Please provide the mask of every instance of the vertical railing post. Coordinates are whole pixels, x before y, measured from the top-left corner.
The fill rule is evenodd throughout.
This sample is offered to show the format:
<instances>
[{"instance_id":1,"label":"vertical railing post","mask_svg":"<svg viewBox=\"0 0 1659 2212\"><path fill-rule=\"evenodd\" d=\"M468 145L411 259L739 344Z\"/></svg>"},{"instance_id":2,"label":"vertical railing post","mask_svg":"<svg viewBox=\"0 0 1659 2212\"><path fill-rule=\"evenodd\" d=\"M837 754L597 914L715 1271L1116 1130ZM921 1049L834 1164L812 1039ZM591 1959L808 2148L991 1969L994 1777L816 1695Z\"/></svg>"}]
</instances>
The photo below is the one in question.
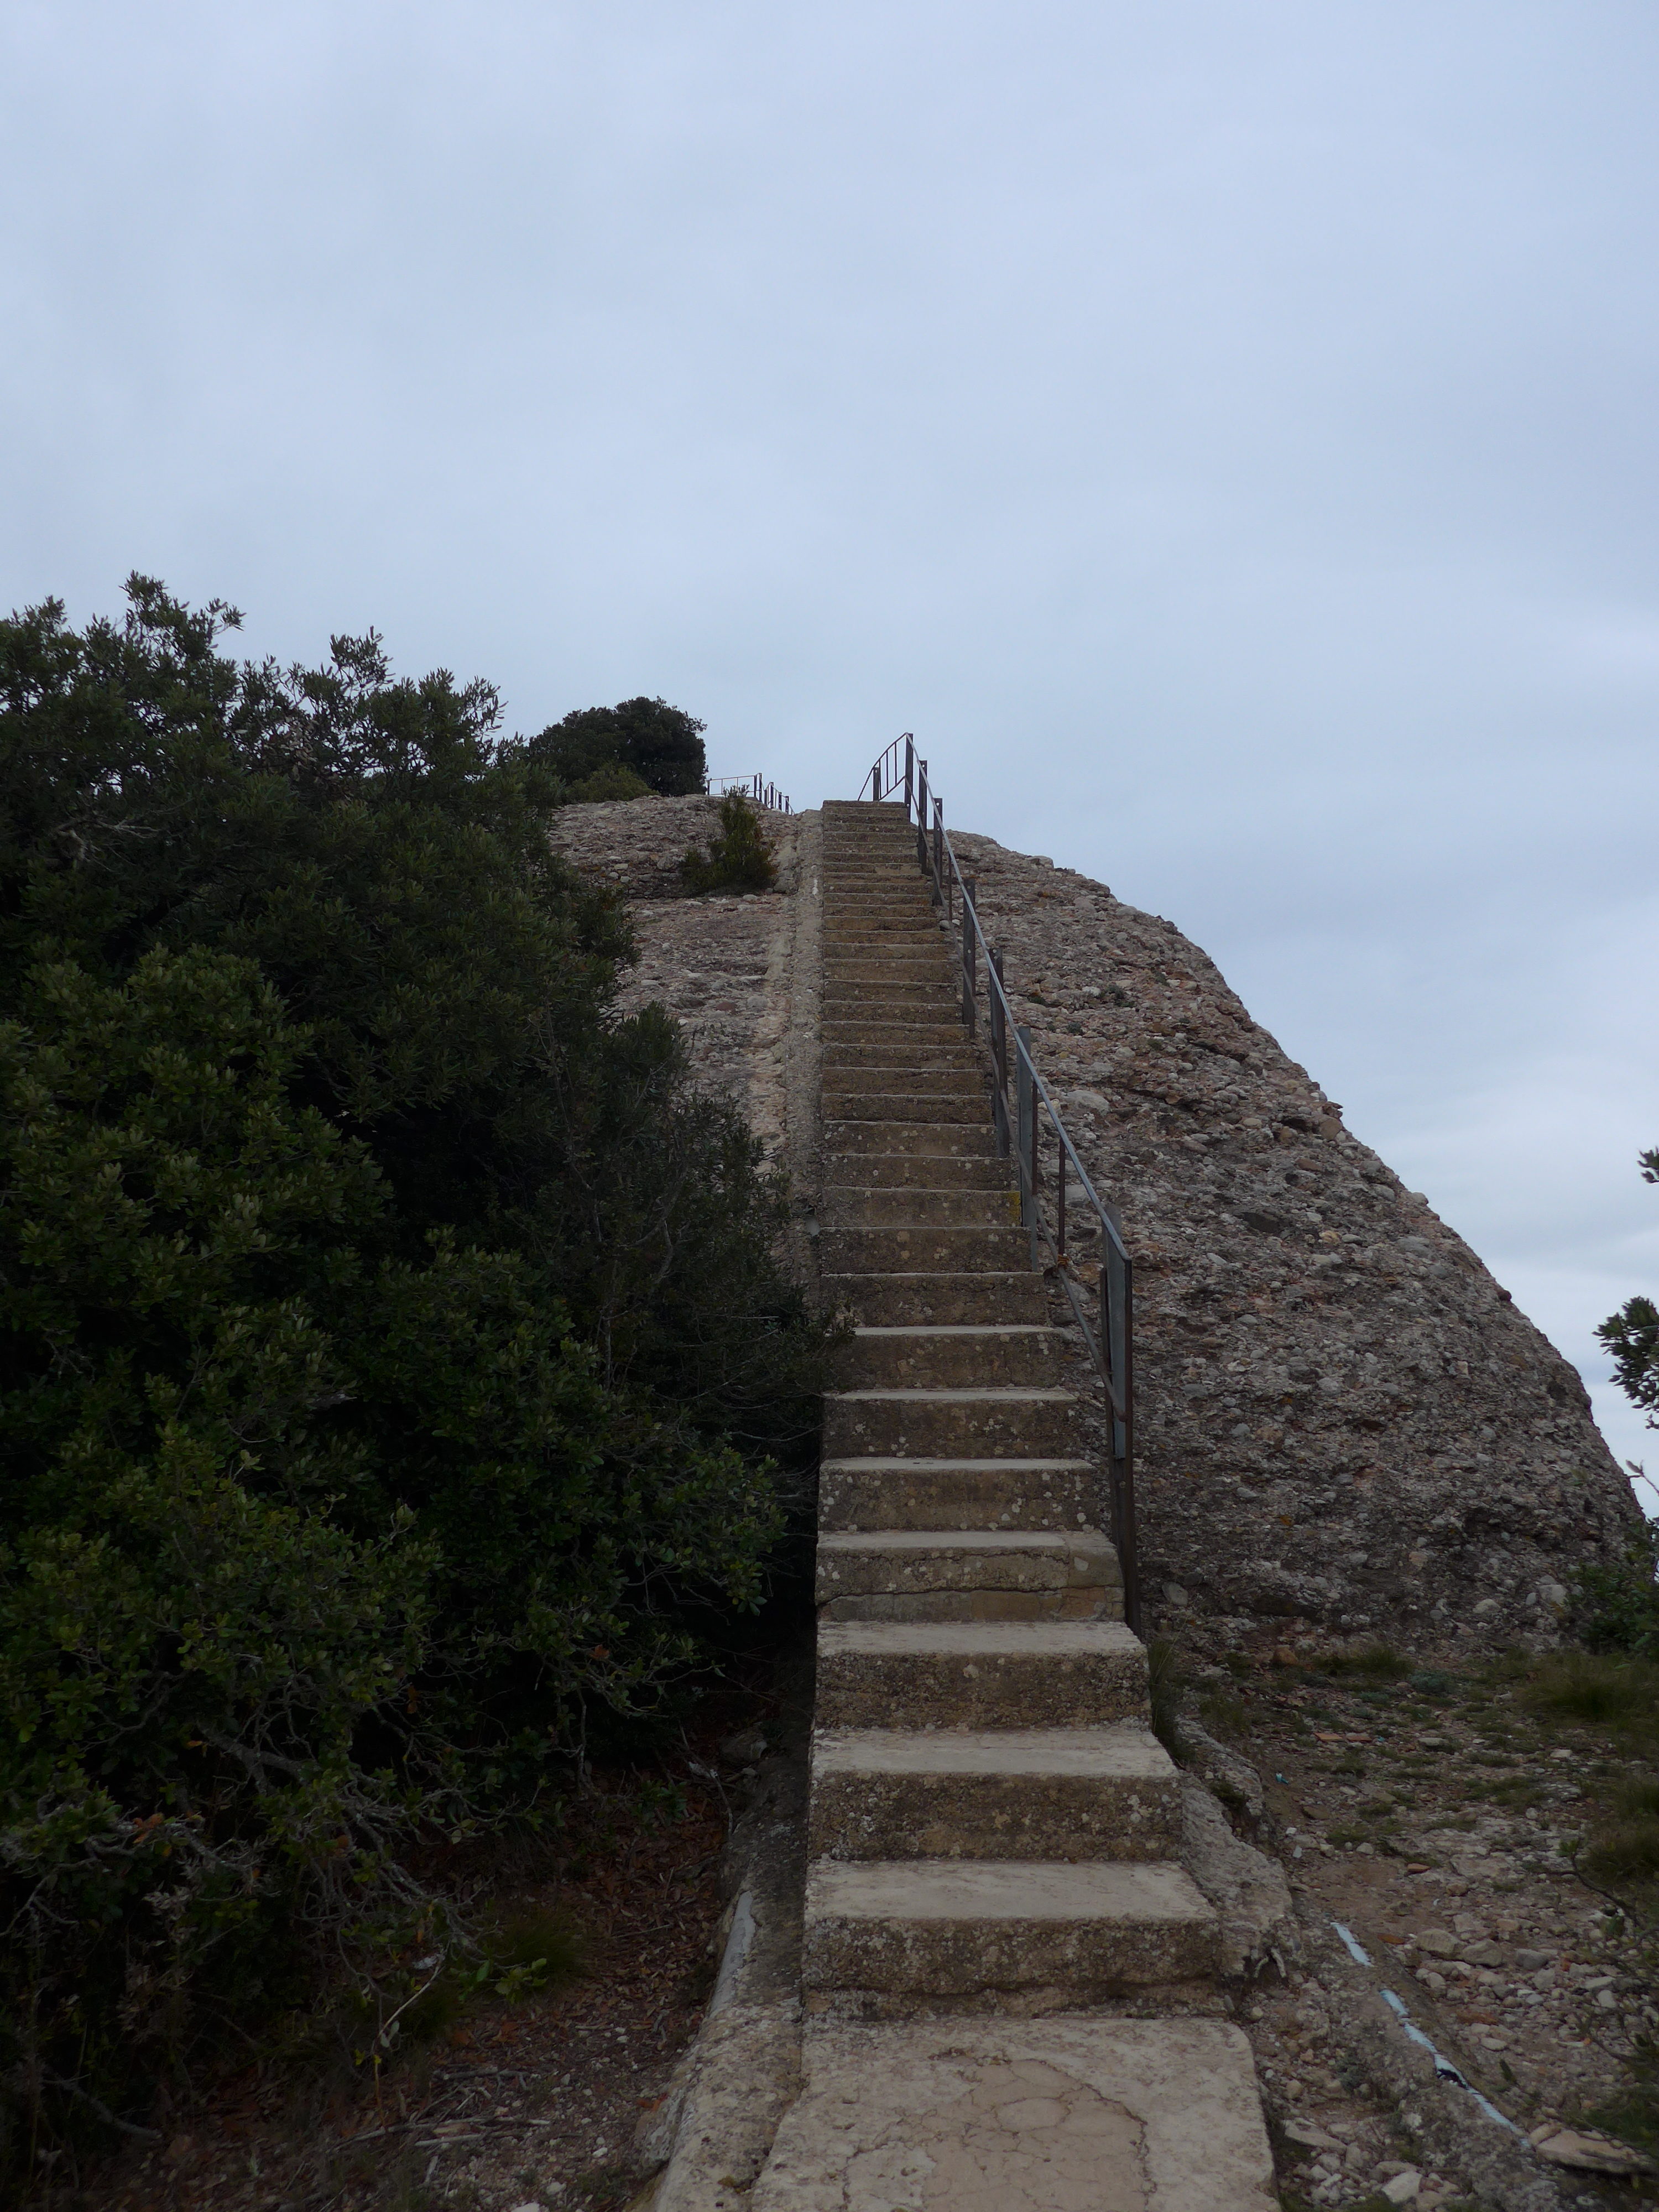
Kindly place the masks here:
<instances>
[{"instance_id":1,"label":"vertical railing post","mask_svg":"<svg viewBox=\"0 0 1659 2212\"><path fill-rule=\"evenodd\" d=\"M1060 1141L1060 1131L1055 1128L1056 1169L1056 1263L1063 1267L1066 1260L1066 1157L1064 1145Z\"/></svg>"},{"instance_id":2,"label":"vertical railing post","mask_svg":"<svg viewBox=\"0 0 1659 2212\"><path fill-rule=\"evenodd\" d=\"M1006 1158L1009 1154L1011 1137L1006 1096L1008 1078L1006 1021L1003 1000L998 988L1002 978L1002 956L994 948L989 951L987 963L995 980L988 975L988 1002L995 1081L993 1102L994 1127L998 1155Z\"/></svg>"},{"instance_id":3,"label":"vertical railing post","mask_svg":"<svg viewBox=\"0 0 1659 2212\"><path fill-rule=\"evenodd\" d=\"M925 759L917 762L917 802L916 830L917 864L920 870L926 873L927 867L927 773Z\"/></svg>"},{"instance_id":4,"label":"vertical railing post","mask_svg":"<svg viewBox=\"0 0 1659 2212\"><path fill-rule=\"evenodd\" d=\"M933 799L933 865L936 904L944 902L943 859L943 815L942 800L935 795Z\"/></svg>"},{"instance_id":5,"label":"vertical railing post","mask_svg":"<svg viewBox=\"0 0 1659 2212\"><path fill-rule=\"evenodd\" d=\"M1014 1070L1017 1115L1017 1159L1018 1168L1022 1224L1030 1231L1034 1266L1036 1258L1037 1207L1035 1168L1036 1142L1035 1090L1029 1059L1030 1030L1024 1026L1015 1027Z\"/></svg>"},{"instance_id":6,"label":"vertical railing post","mask_svg":"<svg viewBox=\"0 0 1659 2212\"><path fill-rule=\"evenodd\" d=\"M976 984L977 970L975 927L976 912L976 878L964 878L961 935L961 951L963 975L963 1017L970 1040L977 1035L976 1003Z\"/></svg>"},{"instance_id":7,"label":"vertical railing post","mask_svg":"<svg viewBox=\"0 0 1659 2212\"><path fill-rule=\"evenodd\" d=\"M915 760L914 739L910 733L906 733L903 739L904 750L904 799L908 820L911 811L914 795Z\"/></svg>"}]
</instances>

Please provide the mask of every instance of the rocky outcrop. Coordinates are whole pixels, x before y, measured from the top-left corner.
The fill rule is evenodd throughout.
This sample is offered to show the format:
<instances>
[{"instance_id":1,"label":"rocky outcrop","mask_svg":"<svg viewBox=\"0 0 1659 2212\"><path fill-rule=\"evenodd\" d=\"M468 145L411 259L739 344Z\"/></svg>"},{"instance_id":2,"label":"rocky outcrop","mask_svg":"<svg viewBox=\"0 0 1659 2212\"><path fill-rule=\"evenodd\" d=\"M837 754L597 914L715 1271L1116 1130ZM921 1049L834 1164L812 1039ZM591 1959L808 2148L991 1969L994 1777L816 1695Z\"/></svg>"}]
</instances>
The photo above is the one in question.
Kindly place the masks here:
<instances>
[{"instance_id":1,"label":"rocky outcrop","mask_svg":"<svg viewBox=\"0 0 1659 2212\"><path fill-rule=\"evenodd\" d=\"M1629 1486L1595 1425L1580 1379L1461 1239L1341 1124L1341 1110L1255 1021L1206 956L1168 921L1121 903L1103 884L978 836L953 836L963 870L977 872L982 922L1003 951L1010 995L1102 1196L1117 1204L1137 1265L1137 1390L1143 1557L1149 1593L1169 1617L1272 1620L1424 1644L1468 1633L1547 1641L1555 1633L1571 1567L1615 1555L1638 1520Z\"/></svg>"},{"instance_id":2,"label":"rocky outcrop","mask_svg":"<svg viewBox=\"0 0 1659 2212\"><path fill-rule=\"evenodd\" d=\"M1119 1206L1137 1264L1137 1370L1143 1564L1153 1612L1225 1635L1257 1622L1431 1645L1473 1637L1546 1642L1557 1632L1573 1566L1615 1556L1638 1521L1628 1485L1595 1426L1580 1380L1462 1241L1342 1125L1340 1109L1252 1018L1208 957L1168 921L1122 903L1102 884L974 835L952 833L964 869L976 872L987 930L1003 948L1010 993L1101 1194ZM626 1006L658 998L683 1021L703 1079L742 1103L769 1142L783 1122L791 1031L817 1017L798 928L814 899L815 814L764 817L781 864L780 890L754 897L680 896L678 856L713 827L713 800L654 799L563 810L555 842L574 862L630 896L643 957L625 985ZM812 1164L793 1163L803 1202L812 1199Z\"/></svg>"}]
</instances>

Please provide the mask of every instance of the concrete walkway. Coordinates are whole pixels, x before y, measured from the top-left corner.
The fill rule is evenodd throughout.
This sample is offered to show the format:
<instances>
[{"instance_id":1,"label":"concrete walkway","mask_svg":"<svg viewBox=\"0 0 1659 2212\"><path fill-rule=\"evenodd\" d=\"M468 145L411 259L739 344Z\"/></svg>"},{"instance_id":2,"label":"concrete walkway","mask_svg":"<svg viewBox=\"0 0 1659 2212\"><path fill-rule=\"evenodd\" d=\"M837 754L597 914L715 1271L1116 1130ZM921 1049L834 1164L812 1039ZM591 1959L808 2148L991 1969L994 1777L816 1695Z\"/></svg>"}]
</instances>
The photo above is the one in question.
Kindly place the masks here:
<instances>
[{"instance_id":1,"label":"concrete walkway","mask_svg":"<svg viewBox=\"0 0 1659 2212\"><path fill-rule=\"evenodd\" d=\"M945 944L915 865L914 837L896 807L842 804L823 809L823 1103L826 1165L820 1244L825 1291L857 1323L842 1390L827 1400L817 1570L818 1669L805 1932L805 2092L786 2117L750 2201L765 2212L901 2212L926 2206L1090 2212L1271 2212L1272 2167L1247 2043L1221 2014L1217 1917L1179 1863L1180 1778L1150 1730L1146 1650L1124 1625L1115 1554L1097 1527L1099 1478L1082 1450L1079 1403L1061 1384L1060 1346L991 1133L984 1069L961 1028Z\"/></svg>"}]
</instances>

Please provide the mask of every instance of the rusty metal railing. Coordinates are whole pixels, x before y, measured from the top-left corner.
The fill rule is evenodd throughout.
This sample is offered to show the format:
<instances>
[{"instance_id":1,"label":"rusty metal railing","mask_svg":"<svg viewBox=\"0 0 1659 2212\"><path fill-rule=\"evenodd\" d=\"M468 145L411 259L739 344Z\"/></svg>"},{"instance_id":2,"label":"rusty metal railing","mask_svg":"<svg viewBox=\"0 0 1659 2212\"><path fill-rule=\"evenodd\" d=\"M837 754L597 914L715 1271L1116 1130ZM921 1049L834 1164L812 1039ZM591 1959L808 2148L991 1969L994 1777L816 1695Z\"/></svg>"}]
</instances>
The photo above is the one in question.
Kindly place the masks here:
<instances>
[{"instance_id":1,"label":"rusty metal railing","mask_svg":"<svg viewBox=\"0 0 1659 2212\"><path fill-rule=\"evenodd\" d=\"M708 795L722 796L738 790L752 799L757 805L787 813L793 811L791 801L777 787L757 775L705 779L705 792Z\"/></svg>"},{"instance_id":2,"label":"rusty metal railing","mask_svg":"<svg viewBox=\"0 0 1659 2212\"><path fill-rule=\"evenodd\" d=\"M982 957L989 1045L994 1072L991 1112L999 1154L1017 1163L1022 1224L1030 1230L1031 1268L1053 1274L1063 1288L1103 1386L1108 1403L1109 1529L1120 1559L1127 1623L1137 1635L1143 1630L1134 1488L1133 1269L1115 1212L1099 1197L1031 1054L1029 1027L1016 1024L1003 979L1002 955L986 938L976 908L976 878L963 876L944 826L944 807L908 732L884 749L864 779L858 797L901 802L915 825L917 860L949 933L956 939L962 981L961 1012L970 1037L978 1035L979 977ZM1097 1311L1091 1316L1067 1241L1067 1167L1073 1169L1085 1203L1097 1218L1101 1240ZM1044 1209L1041 1123L1045 1112L1052 1135L1054 1173L1052 1226ZM1053 1259L1045 1269L1041 1255L1045 1245ZM1011 1077L1015 1097L1011 1115L1008 1096Z\"/></svg>"}]
</instances>

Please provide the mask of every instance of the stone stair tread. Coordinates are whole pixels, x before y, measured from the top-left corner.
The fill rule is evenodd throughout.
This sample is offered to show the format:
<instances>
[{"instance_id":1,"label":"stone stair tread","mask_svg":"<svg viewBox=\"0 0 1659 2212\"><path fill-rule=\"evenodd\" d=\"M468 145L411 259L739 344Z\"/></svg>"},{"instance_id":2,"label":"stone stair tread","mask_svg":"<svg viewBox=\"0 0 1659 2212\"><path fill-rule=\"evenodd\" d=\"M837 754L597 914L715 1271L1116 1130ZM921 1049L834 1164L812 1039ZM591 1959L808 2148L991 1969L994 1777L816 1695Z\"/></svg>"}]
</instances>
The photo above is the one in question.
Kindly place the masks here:
<instances>
[{"instance_id":1,"label":"stone stair tread","mask_svg":"<svg viewBox=\"0 0 1659 2212\"><path fill-rule=\"evenodd\" d=\"M860 1729L823 1729L814 1734L811 1755L815 1769L823 1772L932 1773L988 1776L1060 1776L1103 1780L1167 1779L1179 1773L1165 1748L1143 1723L1116 1723L1091 1728L963 1730Z\"/></svg>"},{"instance_id":2,"label":"stone stair tread","mask_svg":"<svg viewBox=\"0 0 1659 2212\"><path fill-rule=\"evenodd\" d=\"M938 1553L1030 1552L1035 1553L1064 1553L1067 1557L1086 1557L1110 1552L1109 1540L1097 1531L1008 1531L988 1529L954 1531L876 1530L826 1532L818 1538L818 1551L857 1553L886 1551Z\"/></svg>"},{"instance_id":3,"label":"stone stair tread","mask_svg":"<svg viewBox=\"0 0 1659 2212\"><path fill-rule=\"evenodd\" d=\"M1091 1921L1213 1924L1214 1911L1182 1867L1174 1862L912 1860L871 1861L819 1859L807 1869L806 1920L828 1917L903 1922Z\"/></svg>"},{"instance_id":4,"label":"stone stair tread","mask_svg":"<svg viewBox=\"0 0 1659 2212\"><path fill-rule=\"evenodd\" d=\"M1076 1393L1059 1385L989 1385L979 1386L864 1388L829 1392L825 1398L849 1404L942 1404L966 1406L987 1402L1009 1409L1018 1404L1047 1407L1082 1403Z\"/></svg>"},{"instance_id":5,"label":"stone stair tread","mask_svg":"<svg viewBox=\"0 0 1659 2212\"><path fill-rule=\"evenodd\" d=\"M978 2212L1273 2212L1279 2202L1248 2040L1232 2022L1182 2018L1155 2021L1053 2014L1041 2020L962 2020L920 2023L811 2022L805 2037L805 2087L786 2113L752 2197L752 2212L860 2212L924 2201L913 2187L919 2153L929 2173L953 2179L944 2201ZM994 2143L990 2197L984 2194L988 2143ZM1011 2078L1029 2101L1010 2097Z\"/></svg>"},{"instance_id":6,"label":"stone stair tread","mask_svg":"<svg viewBox=\"0 0 1659 2212\"><path fill-rule=\"evenodd\" d=\"M899 1474L908 1476L928 1472L1029 1474L1091 1472L1093 1463L1085 1458L1053 1455L1031 1457L1008 1456L970 1457L843 1455L823 1459L823 1469L859 1472L871 1477Z\"/></svg>"},{"instance_id":7,"label":"stone stair tread","mask_svg":"<svg viewBox=\"0 0 1659 2212\"><path fill-rule=\"evenodd\" d=\"M1079 1622L971 1622L957 1624L864 1622L821 1624L818 1638L821 1660L842 1656L916 1656L932 1660L958 1656L966 1660L994 1660L1001 1658L1072 1660L1100 1656L1145 1656L1145 1648L1123 1623L1108 1620Z\"/></svg>"}]
</instances>

